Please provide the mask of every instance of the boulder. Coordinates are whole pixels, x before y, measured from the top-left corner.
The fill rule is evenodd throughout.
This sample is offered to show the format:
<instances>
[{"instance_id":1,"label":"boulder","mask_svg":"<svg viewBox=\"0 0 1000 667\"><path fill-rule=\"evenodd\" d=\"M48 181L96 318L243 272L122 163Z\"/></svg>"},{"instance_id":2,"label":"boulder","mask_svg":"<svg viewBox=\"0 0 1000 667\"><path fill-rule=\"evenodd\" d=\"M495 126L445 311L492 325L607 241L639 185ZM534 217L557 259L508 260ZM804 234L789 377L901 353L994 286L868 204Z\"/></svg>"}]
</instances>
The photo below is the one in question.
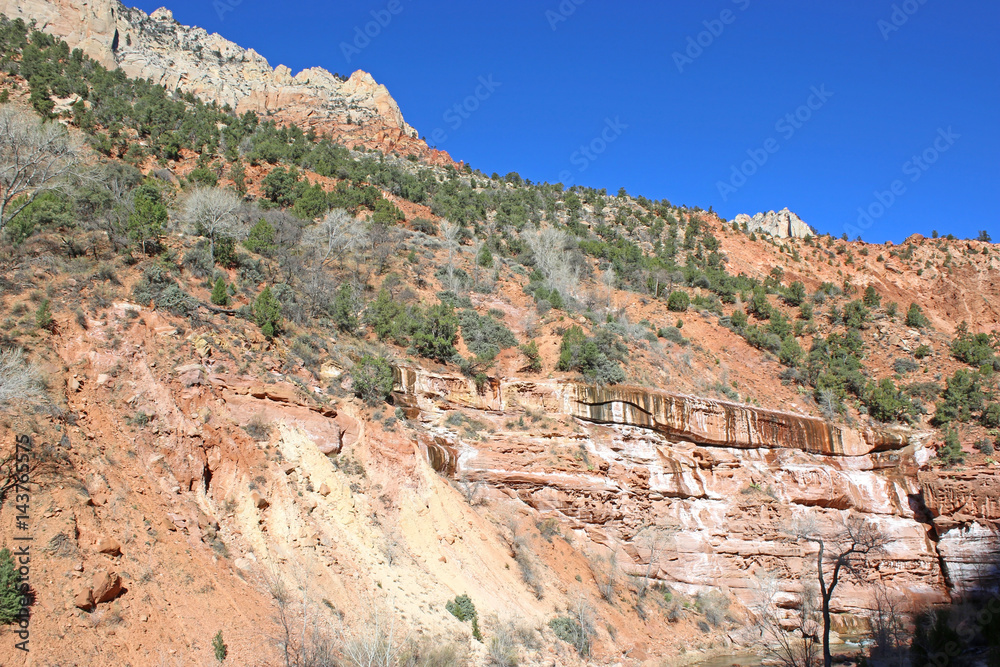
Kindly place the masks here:
<instances>
[{"instance_id":1,"label":"boulder","mask_svg":"<svg viewBox=\"0 0 1000 667\"><path fill-rule=\"evenodd\" d=\"M118 541L111 537L102 536L98 538L95 544L95 550L100 553L116 556L121 555L121 547Z\"/></svg>"},{"instance_id":2,"label":"boulder","mask_svg":"<svg viewBox=\"0 0 1000 667\"><path fill-rule=\"evenodd\" d=\"M113 572L106 572L102 571L94 574L93 580L92 593L95 603L101 603L111 601L122 592L121 577L117 574Z\"/></svg>"},{"instance_id":3,"label":"boulder","mask_svg":"<svg viewBox=\"0 0 1000 667\"><path fill-rule=\"evenodd\" d=\"M182 374L178 379L184 387L189 387L203 384L203 375L201 369L193 369Z\"/></svg>"},{"instance_id":4,"label":"boulder","mask_svg":"<svg viewBox=\"0 0 1000 667\"><path fill-rule=\"evenodd\" d=\"M317 443L318 448L320 452L326 455L337 454L341 451L342 443L342 435L339 426L335 424L333 424L334 433L332 437L321 441Z\"/></svg>"},{"instance_id":5,"label":"boulder","mask_svg":"<svg viewBox=\"0 0 1000 667\"><path fill-rule=\"evenodd\" d=\"M73 601L75 607L87 611L91 610L95 606L95 602L93 592L90 587L85 587L77 592Z\"/></svg>"}]
</instances>

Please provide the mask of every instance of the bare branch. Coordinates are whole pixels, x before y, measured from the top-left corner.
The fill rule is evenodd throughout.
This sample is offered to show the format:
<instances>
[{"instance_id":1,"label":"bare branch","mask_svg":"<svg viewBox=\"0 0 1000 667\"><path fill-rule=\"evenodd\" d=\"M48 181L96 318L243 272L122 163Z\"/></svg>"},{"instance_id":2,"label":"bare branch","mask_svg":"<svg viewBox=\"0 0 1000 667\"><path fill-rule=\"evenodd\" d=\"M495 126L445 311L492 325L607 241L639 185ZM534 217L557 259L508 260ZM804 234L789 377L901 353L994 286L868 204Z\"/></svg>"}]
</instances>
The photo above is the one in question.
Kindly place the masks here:
<instances>
[{"instance_id":1,"label":"bare branch","mask_svg":"<svg viewBox=\"0 0 1000 667\"><path fill-rule=\"evenodd\" d=\"M320 253L319 266L323 266L332 255L338 260L343 254L358 249L367 243L366 235L361 222L344 209L333 209L325 216L321 222L310 228L307 234L307 243L313 247Z\"/></svg>"},{"instance_id":2,"label":"bare branch","mask_svg":"<svg viewBox=\"0 0 1000 667\"><path fill-rule=\"evenodd\" d=\"M78 143L70 138L65 127L57 122L42 122L36 115L7 104L0 108L0 232L19 213L42 193L54 188L76 171L80 162L81 151Z\"/></svg>"},{"instance_id":3,"label":"bare branch","mask_svg":"<svg viewBox=\"0 0 1000 667\"><path fill-rule=\"evenodd\" d=\"M842 527L829 531L820 530L812 518L797 524L789 531L797 540L810 542L817 545L816 565L817 569L817 580L821 593L823 621L823 650L825 667L832 667L832 657L830 648L831 614L830 609L835 590L844 574L860 579L870 562L870 557L883 551L890 540L876 524L863 517L851 515L846 518ZM828 580L826 574L826 567L832 572Z\"/></svg>"},{"instance_id":4,"label":"bare branch","mask_svg":"<svg viewBox=\"0 0 1000 667\"><path fill-rule=\"evenodd\" d=\"M234 192L218 188L199 188L189 195L185 203L183 216L192 231L209 239L210 243L210 260L214 263L214 245L218 239L241 239L248 231L247 221L240 214L242 201Z\"/></svg>"}]
</instances>

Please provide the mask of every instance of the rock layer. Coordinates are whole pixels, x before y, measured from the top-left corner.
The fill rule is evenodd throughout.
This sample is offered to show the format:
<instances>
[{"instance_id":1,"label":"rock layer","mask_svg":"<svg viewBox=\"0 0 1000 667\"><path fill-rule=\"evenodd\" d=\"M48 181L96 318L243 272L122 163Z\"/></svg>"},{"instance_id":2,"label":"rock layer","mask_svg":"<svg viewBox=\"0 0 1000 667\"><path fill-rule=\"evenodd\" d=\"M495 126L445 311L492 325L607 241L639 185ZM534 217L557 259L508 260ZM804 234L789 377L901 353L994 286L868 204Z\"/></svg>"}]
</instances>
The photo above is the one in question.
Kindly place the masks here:
<instances>
[{"instance_id":1,"label":"rock layer","mask_svg":"<svg viewBox=\"0 0 1000 667\"><path fill-rule=\"evenodd\" d=\"M437 164L451 164L448 154L428 147L405 121L397 104L384 86L377 83L369 73L358 70L345 80L321 68L309 68L293 76L286 66L271 67L265 58L251 49L245 49L217 34L178 23L169 10L161 8L149 15L115 0L0 0L0 12L12 19L35 20L37 28L66 40L71 48L79 48L106 67L122 69L128 76L147 79L173 90L177 88L223 105L228 104L239 113L250 111L332 135L345 144L415 155Z\"/></svg>"}]
</instances>

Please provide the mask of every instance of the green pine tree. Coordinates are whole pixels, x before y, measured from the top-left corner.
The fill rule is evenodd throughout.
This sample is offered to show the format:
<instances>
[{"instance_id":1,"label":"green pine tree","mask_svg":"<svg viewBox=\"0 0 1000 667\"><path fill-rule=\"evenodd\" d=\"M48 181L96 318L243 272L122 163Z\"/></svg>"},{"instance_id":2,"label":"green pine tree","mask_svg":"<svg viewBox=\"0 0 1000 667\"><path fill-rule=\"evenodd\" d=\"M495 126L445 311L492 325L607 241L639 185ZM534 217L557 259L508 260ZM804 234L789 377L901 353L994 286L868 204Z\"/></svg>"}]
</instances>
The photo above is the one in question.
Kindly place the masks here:
<instances>
[{"instance_id":1,"label":"green pine tree","mask_svg":"<svg viewBox=\"0 0 1000 667\"><path fill-rule=\"evenodd\" d=\"M21 609L20 577L11 553L9 549L5 548L0 551L0 624L9 624L16 618Z\"/></svg>"},{"instance_id":2,"label":"green pine tree","mask_svg":"<svg viewBox=\"0 0 1000 667\"><path fill-rule=\"evenodd\" d=\"M252 227L243 245L250 251L261 255L268 256L275 250L276 229L262 218Z\"/></svg>"},{"instance_id":3,"label":"green pine tree","mask_svg":"<svg viewBox=\"0 0 1000 667\"><path fill-rule=\"evenodd\" d=\"M359 322L355 310L353 291L347 283L341 285L334 300L332 317L339 330L346 333L352 333L357 329Z\"/></svg>"},{"instance_id":4,"label":"green pine tree","mask_svg":"<svg viewBox=\"0 0 1000 667\"><path fill-rule=\"evenodd\" d=\"M147 244L158 241L162 235L163 229L168 217L166 206L160 201L140 191L135 199L133 211L129 215L126 225L127 234L130 239L141 244L145 254Z\"/></svg>"},{"instance_id":5,"label":"green pine tree","mask_svg":"<svg viewBox=\"0 0 1000 667\"><path fill-rule=\"evenodd\" d=\"M228 652L228 648L223 639L222 631L220 629L214 637L213 636L212 644L216 660L221 663L226 659Z\"/></svg>"},{"instance_id":6,"label":"green pine tree","mask_svg":"<svg viewBox=\"0 0 1000 667\"><path fill-rule=\"evenodd\" d=\"M270 339L279 334L281 329L281 305L268 285L260 294L256 300L253 309L255 321L266 337Z\"/></svg>"},{"instance_id":7,"label":"green pine tree","mask_svg":"<svg viewBox=\"0 0 1000 667\"><path fill-rule=\"evenodd\" d=\"M224 279L220 275L215 284L211 296L211 302L216 305L223 306L229 305L229 298L227 285Z\"/></svg>"}]
</instances>

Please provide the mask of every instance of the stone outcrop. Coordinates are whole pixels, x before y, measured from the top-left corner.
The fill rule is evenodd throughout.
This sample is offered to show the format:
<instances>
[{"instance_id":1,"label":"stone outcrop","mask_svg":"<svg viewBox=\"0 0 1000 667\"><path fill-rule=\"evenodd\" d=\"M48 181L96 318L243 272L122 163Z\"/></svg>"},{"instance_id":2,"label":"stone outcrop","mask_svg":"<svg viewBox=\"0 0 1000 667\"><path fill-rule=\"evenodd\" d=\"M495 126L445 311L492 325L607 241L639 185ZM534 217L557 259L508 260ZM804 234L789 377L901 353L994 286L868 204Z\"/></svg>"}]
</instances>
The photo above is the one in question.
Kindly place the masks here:
<instances>
[{"instance_id":1,"label":"stone outcrop","mask_svg":"<svg viewBox=\"0 0 1000 667\"><path fill-rule=\"evenodd\" d=\"M742 214L737 215L732 221L740 225L747 224L747 231L762 233L781 238L802 238L816 235L816 231L786 207L777 212L758 213L753 216Z\"/></svg>"},{"instance_id":2,"label":"stone outcrop","mask_svg":"<svg viewBox=\"0 0 1000 667\"><path fill-rule=\"evenodd\" d=\"M61 38L109 68L118 67L129 76L148 79L171 90L178 89L231 107L240 113L251 111L268 115L280 121L331 134L345 144L415 155L437 164L451 164L448 154L429 148L405 120L397 104L384 86L377 83L369 73L358 70L345 80L317 66L294 74L282 64L273 69L264 57L252 50L243 48L217 34L178 23L169 10L162 8L150 14L125 6L117 0L0 0L0 12L9 17L36 21L37 28Z\"/></svg>"},{"instance_id":3,"label":"stone outcrop","mask_svg":"<svg viewBox=\"0 0 1000 667\"><path fill-rule=\"evenodd\" d=\"M957 498L950 480L938 480L923 467L927 458L920 433L850 429L808 417L725 402L629 387L597 387L563 379L494 379L480 390L467 378L400 366L396 371L395 401L412 418L426 422L429 435L419 442L430 463L444 475L480 480L565 525L590 541L628 555L621 565L626 572L653 572L655 576L690 593L704 587L725 587L747 602L753 597L753 574L774 570L787 584L783 594L790 600L812 576L814 550L790 537L789 528L799 521L811 521L832 538L850 514L865 516L888 536L891 542L877 565L884 582L918 603L943 602L972 583L985 565L976 561L975 549L998 537L993 528L986 528L983 513L996 514L996 492L984 488ZM859 613L865 604L865 592L848 581L838 596L839 613ZM475 423L488 431L474 433L462 423ZM658 546L651 551L650 536L657 536ZM958 508L980 508L967 516ZM472 421L450 417L455 410Z\"/></svg>"}]
</instances>

